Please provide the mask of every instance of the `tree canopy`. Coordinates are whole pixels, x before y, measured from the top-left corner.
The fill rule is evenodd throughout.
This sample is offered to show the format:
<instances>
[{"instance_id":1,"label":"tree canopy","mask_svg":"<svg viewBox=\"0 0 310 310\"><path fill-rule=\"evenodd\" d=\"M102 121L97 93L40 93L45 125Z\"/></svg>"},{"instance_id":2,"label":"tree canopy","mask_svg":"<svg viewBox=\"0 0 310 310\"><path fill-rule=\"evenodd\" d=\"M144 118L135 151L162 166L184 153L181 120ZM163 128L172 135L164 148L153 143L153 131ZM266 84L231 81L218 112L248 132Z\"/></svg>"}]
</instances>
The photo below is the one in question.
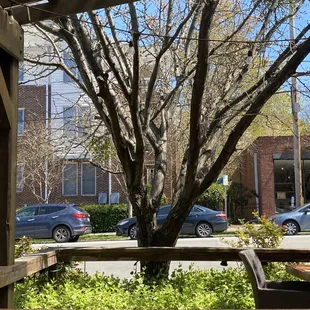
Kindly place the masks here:
<instances>
[{"instance_id":1,"label":"tree canopy","mask_svg":"<svg viewBox=\"0 0 310 310\"><path fill-rule=\"evenodd\" d=\"M41 57L27 57L29 62L64 70L88 97L96 110L97 116L113 142L116 154L121 165L129 198L137 217L139 246L174 246L183 223L194 202L215 180L235 151L238 142L268 101L295 72L310 51L309 24L299 31L295 40L287 40L286 27L291 15L299 13L304 6L304 1L295 1L293 11L286 2L259 0L254 1L206 0L187 1L173 0L142 1L105 10L88 12L84 14L59 17L52 22L38 23L35 27L36 33L49 42L51 48ZM174 190L173 207L164 224L158 229L155 216L160 204L167 172L169 146L176 142L176 137L183 140L184 150ZM151 147L154 164L154 176L149 192L143 175L147 152ZM178 136L179 116L187 113L189 122L183 129L182 136ZM75 66L68 66L63 60L64 52L74 60ZM155 272L154 264L144 263L148 271ZM74 73L73 68L79 70L79 76Z\"/></svg>"}]
</instances>

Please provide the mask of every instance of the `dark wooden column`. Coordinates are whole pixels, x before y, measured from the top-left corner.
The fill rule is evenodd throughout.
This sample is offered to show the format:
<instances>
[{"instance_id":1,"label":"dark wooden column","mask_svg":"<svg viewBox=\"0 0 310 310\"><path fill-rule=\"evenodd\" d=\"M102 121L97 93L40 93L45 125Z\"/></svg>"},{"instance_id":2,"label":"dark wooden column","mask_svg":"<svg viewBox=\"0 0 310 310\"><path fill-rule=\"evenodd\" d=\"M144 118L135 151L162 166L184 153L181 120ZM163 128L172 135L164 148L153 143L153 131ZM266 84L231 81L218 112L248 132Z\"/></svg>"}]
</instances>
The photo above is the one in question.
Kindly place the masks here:
<instances>
[{"instance_id":1,"label":"dark wooden column","mask_svg":"<svg viewBox=\"0 0 310 310\"><path fill-rule=\"evenodd\" d=\"M15 232L15 217L16 169L17 141L18 78L18 61L22 59L23 53L23 37L22 30L15 20L11 19L0 7L0 104L0 266L9 266L14 264L14 252L15 242L14 238ZM13 285L0 289L0 308L7 308L13 306Z\"/></svg>"}]
</instances>

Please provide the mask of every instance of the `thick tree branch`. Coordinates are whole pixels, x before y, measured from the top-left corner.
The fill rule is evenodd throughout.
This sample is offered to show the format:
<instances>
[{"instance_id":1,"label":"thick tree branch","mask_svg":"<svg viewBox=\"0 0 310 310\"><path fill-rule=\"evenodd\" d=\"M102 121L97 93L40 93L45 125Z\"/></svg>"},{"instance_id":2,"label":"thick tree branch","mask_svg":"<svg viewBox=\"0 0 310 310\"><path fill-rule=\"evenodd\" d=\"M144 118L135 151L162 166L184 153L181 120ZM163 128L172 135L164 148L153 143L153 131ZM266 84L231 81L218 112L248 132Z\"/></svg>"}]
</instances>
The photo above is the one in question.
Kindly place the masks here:
<instances>
[{"instance_id":1,"label":"thick tree branch","mask_svg":"<svg viewBox=\"0 0 310 310\"><path fill-rule=\"evenodd\" d=\"M237 124L229 136L225 144L216 161L199 187L195 190L195 196L199 196L202 192L208 188L224 167L233 153L240 138L245 131L268 100L280 87L285 81L295 73L297 68L310 52L310 39L308 38L298 46L295 53L290 59L276 75L268 78L266 87L252 99L252 104L246 113ZM280 54L279 58L283 57Z\"/></svg>"}]
</instances>

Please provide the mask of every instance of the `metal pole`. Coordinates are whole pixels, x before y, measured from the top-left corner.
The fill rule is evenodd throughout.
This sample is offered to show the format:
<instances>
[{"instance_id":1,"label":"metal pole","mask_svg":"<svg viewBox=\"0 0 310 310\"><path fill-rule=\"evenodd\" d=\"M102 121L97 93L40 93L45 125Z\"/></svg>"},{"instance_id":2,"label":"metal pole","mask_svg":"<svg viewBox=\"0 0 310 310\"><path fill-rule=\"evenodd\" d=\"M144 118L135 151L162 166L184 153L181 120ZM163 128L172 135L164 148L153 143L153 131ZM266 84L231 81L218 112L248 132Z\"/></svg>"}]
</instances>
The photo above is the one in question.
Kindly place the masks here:
<instances>
[{"instance_id":1,"label":"metal pole","mask_svg":"<svg viewBox=\"0 0 310 310\"><path fill-rule=\"evenodd\" d=\"M228 215L228 213L227 210L228 212L227 207L227 187L228 186L224 185L224 198L225 212L226 218Z\"/></svg>"},{"instance_id":2,"label":"metal pole","mask_svg":"<svg viewBox=\"0 0 310 310\"><path fill-rule=\"evenodd\" d=\"M297 101L297 78L294 76L292 76L291 81L292 84L291 89L292 117L293 115L293 129L294 151L294 168L295 190L295 206L297 207L303 204L302 186L301 169L301 159L300 140L300 136L298 122L298 115L299 109ZM293 16L294 10L294 4L290 1L290 11L292 16L290 18L290 38L293 46L295 37L295 33L294 14Z\"/></svg>"},{"instance_id":3,"label":"metal pole","mask_svg":"<svg viewBox=\"0 0 310 310\"><path fill-rule=\"evenodd\" d=\"M255 185L256 199L256 211L259 216L259 190L258 173L258 154L256 151L254 154L254 181Z\"/></svg>"},{"instance_id":4,"label":"metal pole","mask_svg":"<svg viewBox=\"0 0 310 310\"><path fill-rule=\"evenodd\" d=\"M111 205L111 201L112 187L112 176L110 170L111 172L111 157L110 155L108 164L109 166L108 181L108 204Z\"/></svg>"}]
</instances>

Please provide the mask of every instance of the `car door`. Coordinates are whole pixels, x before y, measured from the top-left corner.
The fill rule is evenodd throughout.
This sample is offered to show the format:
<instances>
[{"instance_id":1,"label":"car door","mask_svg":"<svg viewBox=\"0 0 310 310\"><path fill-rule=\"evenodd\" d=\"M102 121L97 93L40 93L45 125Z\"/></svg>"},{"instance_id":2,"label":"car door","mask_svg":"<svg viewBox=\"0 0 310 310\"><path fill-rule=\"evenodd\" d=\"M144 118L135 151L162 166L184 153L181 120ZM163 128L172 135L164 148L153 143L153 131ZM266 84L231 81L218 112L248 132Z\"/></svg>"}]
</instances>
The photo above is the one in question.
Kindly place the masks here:
<instances>
[{"instance_id":1,"label":"car door","mask_svg":"<svg viewBox=\"0 0 310 310\"><path fill-rule=\"evenodd\" d=\"M199 221L200 216L203 214L203 210L195 206L191 209L191 210L184 223L181 229L181 233L184 234L191 233L195 233L195 229L196 225Z\"/></svg>"},{"instance_id":2,"label":"car door","mask_svg":"<svg viewBox=\"0 0 310 310\"><path fill-rule=\"evenodd\" d=\"M57 206L47 205L41 205L38 210L38 214L36 217L34 225L35 227L36 232L36 236L42 238L50 238L52 235L52 229L54 226L55 222L57 222L59 217L59 210Z\"/></svg>"},{"instance_id":3,"label":"car door","mask_svg":"<svg viewBox=\"0 0 310 310\"><path fill-rule=\"evenodd\" d=\"M15 237L17 238L24 237L22 236L31 237L35 237L35 230L34 223L36 215L38 208L36 207L26 207L16 213L16 218Z\"/></svg>"},{"instance_id":4,"label":"car door","mask_svg":"<svg viewBox=\"0 0 310 310\"><path fill-rule=\"evenodd\" d=\"M171 206L169 205L165 206L164 206L159 209L157 215L156 220L157 218L157 223L158 227L162 226L168 215L171 209Z\"/></svg>"},{"instance_id":5,"label":"car door","mask_svg":"<svg viewBox=\"0 0 310 310\"><path fill-rule=\"evenodd\" d=\"M299 218L299 222L301 230L302 231L310 231L310 205L307 206L299 210L300 215Z\"/></svg>"}]
</instances>

